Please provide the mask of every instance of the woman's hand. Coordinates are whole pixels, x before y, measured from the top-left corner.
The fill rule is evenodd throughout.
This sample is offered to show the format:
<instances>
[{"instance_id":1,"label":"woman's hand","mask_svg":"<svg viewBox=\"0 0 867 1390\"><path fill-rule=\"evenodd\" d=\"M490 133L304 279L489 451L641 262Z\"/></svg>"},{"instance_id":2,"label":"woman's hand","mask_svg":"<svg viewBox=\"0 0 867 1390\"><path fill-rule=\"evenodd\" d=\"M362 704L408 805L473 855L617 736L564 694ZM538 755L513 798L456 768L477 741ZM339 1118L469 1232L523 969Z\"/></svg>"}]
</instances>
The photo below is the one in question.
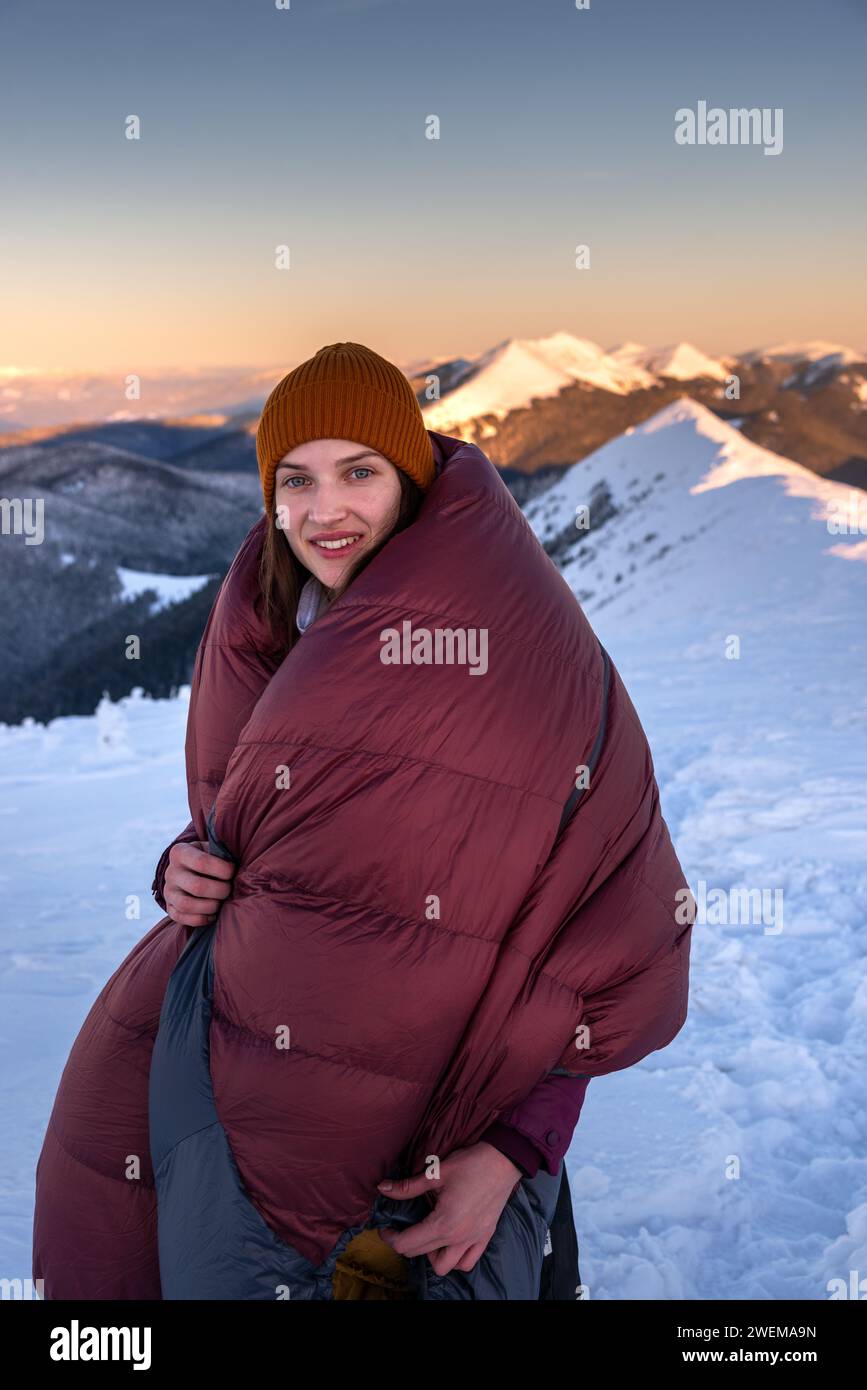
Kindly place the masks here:
<instances>
[{"instance_id":1,"label":"woman's hand","mask_svg":"<svg viewBox=\"0 0 867 1390\"><path fill-rule=\"evenodd\" d=\"M393 1250L407 1257L427 1254L436 1274L443 1275L455 1268L470 1271L486 1249L512 1191L523 1175L520 1169L493 1145L481 1141L472 1146L455 1150L440 1164L440 1179L432 1179L421 1173L407 1179L381 1182L377 1187L391 1198L399 1201L430 1193L435 1201L434 1211L417 1224L399 1232L391 1228L380 1228L379 1234Z\"/></svg>"},{"instance_id":2,"label":"woman's hand","mask_svg":"<svg viewBox=\"0 0 867 1390\"><path fill-rule=\"evenodd\" d=\"M223 901L231 895L236 864L207 852L207 842L177 842L171 847L164 885L163 894L168 914L176 924L193 927L205 926L213 922Z\"/></svg>"}]
</instances>

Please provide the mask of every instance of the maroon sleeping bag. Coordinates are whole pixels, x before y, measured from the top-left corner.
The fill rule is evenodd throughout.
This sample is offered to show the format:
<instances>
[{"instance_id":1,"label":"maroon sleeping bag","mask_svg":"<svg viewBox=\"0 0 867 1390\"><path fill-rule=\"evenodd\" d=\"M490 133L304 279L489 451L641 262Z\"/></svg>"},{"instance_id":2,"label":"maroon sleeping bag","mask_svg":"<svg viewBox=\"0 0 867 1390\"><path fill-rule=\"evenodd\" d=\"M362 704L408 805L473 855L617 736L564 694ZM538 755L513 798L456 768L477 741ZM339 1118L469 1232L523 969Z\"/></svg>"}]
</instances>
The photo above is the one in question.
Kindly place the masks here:
<instances>
[{"instance_id":1,"label":"maroon sleeping bag","mask_svg":"<svg viewBox=\"0 0 867 1390\"><path fill-rule=\"evenodd\" d=\"M216 929L210 1067L216 1108L250 1199L273 1232L310 1260L321 1261L348 1227L366 1219L378 1182L402 1154L418 1172L428 1158L472 1143L556 1066L595 1077L629 1066L672 1040L686 1018L689 956L688 887L663 820L647 738L613 662L604 684L601 648L579 605L486 456L477 447L432 432L440 469L415 522L394 537L283 658L256 613L257 571L265 517L252 528L220 589L196 658L187 734L188 799L198 839L207 840L207 816L239 867ZM160 1298L155 1195L148 1136L148 1068L167 978L192 932L164 917L139 943L107 983L84 1024L61 1079L38 1167L33 1270L50 1298ZM601 727L605 731L588 786L555 846L561 814Z\"/></svg>"}]
</instances>

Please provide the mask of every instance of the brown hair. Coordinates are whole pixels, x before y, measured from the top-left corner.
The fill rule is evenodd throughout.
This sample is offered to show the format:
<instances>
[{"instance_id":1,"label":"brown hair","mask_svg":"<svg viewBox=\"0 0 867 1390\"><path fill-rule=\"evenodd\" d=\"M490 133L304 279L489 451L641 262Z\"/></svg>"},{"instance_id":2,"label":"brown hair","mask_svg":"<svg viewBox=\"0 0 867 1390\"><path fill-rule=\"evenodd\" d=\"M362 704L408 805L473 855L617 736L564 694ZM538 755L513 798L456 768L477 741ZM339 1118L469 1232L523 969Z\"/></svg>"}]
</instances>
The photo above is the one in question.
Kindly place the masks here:
<instances>
[{"instance_id":1,"label":"brown hair","mask_svg":"<svg viewBox=\"0 0 867 1390\"><path fill-rule=\"evenodd\" d=\"M288 652L300 636L295 620L302 587L312 573L298 559L286 541L278 524L276 498L272 498L260 561L259 580L263 603L263 613L276 643ZM425 494L402 468L398 470L401 493L397 519L390 532L371 550L362 554L351 570L347 582L347 587L392 537L414 522Z\"/></svg>"}]
</instances>

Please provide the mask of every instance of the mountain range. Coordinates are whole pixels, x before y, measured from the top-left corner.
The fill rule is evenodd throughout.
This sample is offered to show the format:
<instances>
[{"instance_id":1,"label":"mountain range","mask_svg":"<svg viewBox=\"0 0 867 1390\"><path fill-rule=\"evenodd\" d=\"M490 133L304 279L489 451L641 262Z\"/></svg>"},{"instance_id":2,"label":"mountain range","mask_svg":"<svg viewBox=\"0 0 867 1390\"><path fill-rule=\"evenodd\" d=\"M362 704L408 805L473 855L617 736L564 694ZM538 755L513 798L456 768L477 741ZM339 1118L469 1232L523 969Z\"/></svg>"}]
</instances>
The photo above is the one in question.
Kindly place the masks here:
<instances>
[{"instance_id":1,"label":"mountain range","mask_svg":"<svg viewBox=\"0 0 867 1390\"><path fill-rule=\"evenodd\" d=\"M715 585L732 537L723 527L734 492L752 498L749 512L738 523L754 550L774 520L780 493L801 499L799 511L787 513L782 536L800 535L804 506L831 506L867 484L867 354L827 342L789 343L719 359L685 343L649 349L630 341L608 350L565 332L542 339L508 339L477 357L405 364L430 428L476 441L490 457L587 609L620 603L632 588L669 576L673 604ZM0 613L0 649L6 674L0 698L0 721L92 713L104 690L116 698L138 685L153 696L167 694L189 680L197 643L221 576L262 507L255 456L255 431L263 397L282 373L223 374L224 408L202 412L220 385L204 372L172 380L173 406L193 405L189 413L127 419L101 415L94 407L107 378L79 378L79 396L65 378L51 377L50 388L93 416L63 423L34 423L49 379L0 373L0 402L12 408L1 384L14 391L16 418L30 422L0 437L0 497L43 497L47 530L42 545L26 545L20 535L2 535L0 570L6 601ZM590 530L577 533L572 512L580 500L589 505ZM123 641L131 631L142 638L140 659L129 662ZM822 581L856 571L862 566L822 564ZM706 492L717 492L721 513L694 502ZM727 399L726 384L736 375L740 399ZM718 476L713 488L701 483L702 470ZM736 544L731 562L746 572Z\"/></svg>"}]
</instances>

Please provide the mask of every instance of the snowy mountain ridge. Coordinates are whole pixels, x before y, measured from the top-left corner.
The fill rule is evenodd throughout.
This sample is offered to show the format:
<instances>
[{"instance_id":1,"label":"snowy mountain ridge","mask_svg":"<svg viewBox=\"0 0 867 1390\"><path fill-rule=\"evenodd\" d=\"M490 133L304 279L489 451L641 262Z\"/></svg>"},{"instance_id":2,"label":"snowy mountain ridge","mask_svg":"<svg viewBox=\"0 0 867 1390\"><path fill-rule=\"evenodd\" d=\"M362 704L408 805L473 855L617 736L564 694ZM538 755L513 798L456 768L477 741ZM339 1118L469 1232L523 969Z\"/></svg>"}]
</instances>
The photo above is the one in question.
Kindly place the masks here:
<instances>
[{"instance_id":1,"label":"snowy mountain ridge","mask_svg":"<svg viewBox=\"0 0 867 1390\"><path fill-rule=\"evenodd\" d=\"M512 411L527 407L535 400L555 396L566 387L580 381L620 395L652 384L652 376L642 368L610 357L599 345L564 332L560 332L541 339L506 339L476 359L474 372L441 400L423 408L426 427L448 434L462 423L486 416L501 420ZM495 432L489 427L481 436Z\"/></svg>"},{"instance_id":2,"label":"snowy mountain ridge","mask_svg":"<svg viewBox=\"0 0 867 1390\"><path fill-rule=\"evenodd\" d=\"M643 423L576 463L551 487L531 500L525 509L528 520L591 617L608 606L624 620L646 604L648 583L669 605L707 612L709 597L728 604L729 612L748 615L770 584L777 604L786 591L792 604L867 603L867 500L863 491L821 478L801 465L754 444L699 403L684 395ZM863 520L864 533L832 529L854 516Z\"/></svg>"}]
</instances>

